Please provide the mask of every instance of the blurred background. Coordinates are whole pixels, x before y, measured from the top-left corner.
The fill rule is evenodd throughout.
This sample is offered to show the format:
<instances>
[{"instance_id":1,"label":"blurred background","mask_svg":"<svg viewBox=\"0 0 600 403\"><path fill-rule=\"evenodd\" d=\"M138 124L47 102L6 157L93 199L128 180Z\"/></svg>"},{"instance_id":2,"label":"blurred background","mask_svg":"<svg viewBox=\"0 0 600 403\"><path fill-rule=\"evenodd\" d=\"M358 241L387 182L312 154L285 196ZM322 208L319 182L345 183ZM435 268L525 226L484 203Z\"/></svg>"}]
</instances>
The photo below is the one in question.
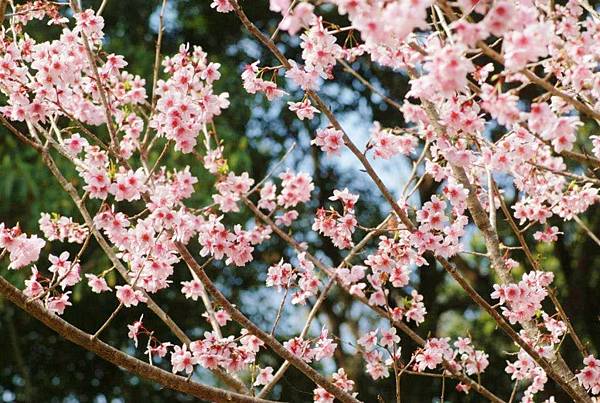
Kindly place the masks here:
<instances>
[{"instance_id":1,"label":"blurred background","mask_svg":"<svg viewBox=\"0 0 600 403\"><path fill-rule=\"evenodd\" d=\"M210 1L168 0L162 54L176 53L180 42L203 46L211 61L220 63L222 76L215 87L230 94L231 106L215 121L220 136L225 142L225 154L234 172L247 171L259 181L293 144L297 145L283 165L308 172L315 178L315 196L293 228L296 238L310 242L311 249L327 262L335 265L344 256L329 242L310 231L314 209L327 204L333 189L347 188L361 196L357 210L361 225L373 227L390 211L352 156L326 157L309 144L316 128L327 124L321 115L309 122L299 121L286 105L288 100L300 101L303 95L280 78L278 82L291 96L270 104L261 96L250 96L242 89L240 75L244 65L260 59L262 65L277 65L273 58L250 38L233 14L219 14L209 7ZM0 299L0 401L37 402L183 402L194 400L131 375L64 340L4 300ZM428 315L417 331L421 336L452 337L470 335L476 347L490 353L490 366L482 377L482 383L507 401L514 386L503 370L515 349L487 316L481 312L433 261L430 265L415 272L411 284L423 295ZM553 245L540 244L535 247L545 269L555 272L558 295L578 332L595 353L600 346L599 247L573 223L556 223L565 234ZM38 232L37 223L41 212L54 212L83 221L36 153L15 140L4 128L0 128L0 221L10 226L19 223L26 232ZM146 78L149 92L160 4L157 0L108 1L105 11L105 52L124 55L129 64L127 70ZM208 271L224 293L265 330L270 328L282 296L264 287L267 268L283 257L288 259L296 255L275 237L256 250L254 262L242 269L215 264ZM384 128L403 125L402 115L338 66L334 72L336 80L324 86L320 92L357 144L364 147L372 121L379 121ZM316 335L324 325L345 340L354 341L364 329L379 326L377 319L334 288L311 329ZM363 402L390 401L394 398L394 377L373 382L364 372L364 362L351 346L342 342L333 359L320 364L328 372L344 366ZM182 297L179 282L191 279L181 264L172 279L174 286L155 295L155 299L194 340L209 329L202 304ZM118 305L114 294L95 295L83 281L73 289L73 304L62 317L88 332L94 332ZM127 326L144 314L144 323L161 341L177 341L151 312L140 307L122 310L101 339L127 352L141 356L127 337ZM377 66L363 58L351 66L392 99L401 101L408 89L405 75ZM489 273L487 259L464 253L454 259L460 270L484 296L488 296L495 280ZM440 400L441 380L405 375L401 383L404 402L432 402ZM274 389L272 397L294 402L312 401L313 383L292 368ZM200 179L190 206L203 206L210 199L212 180L194 157L171 153L166 162L170 168L190 166L193 174ZM375 165L387 185L398 193L405 181L412 162L399 158ZM251 19L265 32L273 33L281 15L268 11L268 1L241 2ZM282 341L294 336L304 324L307 308L287 304L277 335ZM82 258L82 271L97 274L111 266L94 241ZM298 38L279 33L280 45L288 58L300 59ZM445 400L459 402L483 401L477 394L456 394L454 381L446 381ZM79 249L53 242L47 245L37 266L45 271L47 254L69 250L73 256ZM417 205L437 191L438 184L426 177L419 192L410 200ZM57 38L57 28L33 24L31 34L37 41ZM21 288L31 270L9 271L3 263L0 274ZM564 356L574 369L581 367L581 358L568 337L563 346ZM600 215L594 206L581 218L595 234L600 234ZM581 130L579 144L589 150L588 136L599 129L590 121ZM476 233L469 235L467 250L486 252L481 239ZM278 367L282 360L263 351L259 356L260 365ZM500 213L498 225L507 245L516 244ZM251 216L245 211L227 217L228 224L251 222ZM409 359L416 346L402 334L402 355ZM68 178L78 184L78 176L66 162L57 158ZM197 370L195 377L202 382L219 384L209 372ZM569 401L549 383L542 397L556 393L558 402ZM83 1L83 7L97 9L100 1ZM325 13L327 19L347 26L339 17ZM410 287L391 297L398 299L410 292ZM126 211L135 211L135 205L117 205ZM231 321L224 330L239 331ZM93 201L88 204L93 212L100 206ZM110 287L122 280L109 277ZM494 139L502 130L488 133ZM531 99L540 94L530 89ZM524 261L517 251L512 257ZM167 369L169 363L157 363Z\"/></svg>"}]
</instances>

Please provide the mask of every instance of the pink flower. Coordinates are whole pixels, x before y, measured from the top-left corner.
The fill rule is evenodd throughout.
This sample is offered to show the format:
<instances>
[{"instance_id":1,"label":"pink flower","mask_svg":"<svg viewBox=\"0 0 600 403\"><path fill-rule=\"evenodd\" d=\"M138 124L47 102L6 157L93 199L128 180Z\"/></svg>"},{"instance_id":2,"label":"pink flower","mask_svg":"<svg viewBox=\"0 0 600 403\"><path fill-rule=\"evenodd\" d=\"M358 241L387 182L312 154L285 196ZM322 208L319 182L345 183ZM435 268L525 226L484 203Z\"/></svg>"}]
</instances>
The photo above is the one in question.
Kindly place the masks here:
<instances>
[{"instance_id":1,"label":"pink flower","mask_svg":"<svg viewBox=\"0 0 600 403\"><path fill-rule=\"evenodd\" d=\"M306 362L312 362L315 353L311 347L311 343L310 340L305 340L300 337L296 337L283 343L283 346L289 351Z\"/></svg>"},{"instance_id":2,"label":"pink flower","mask_svg":"<svg viewBox=\"0 0 600 403\"><path fill-rule=\"evenodd\" d=\"M34 265L32 268L32 274L28 280L25 280L25 288L23 292L26 296L30 298L34 298L44 292L44 289L43 285L37 281L39 274L37 269Z\"/></svg>"},{"instance_id":3,"label":"pink flower","mask_svg":"<svg viewBox=\"0 0 600 403\"><path fill-rule=\"evenodd\" d=\"M306 65L306 69L315 70L322 76L326 77L330 76L330 72L336 63L336 59L340 57L342 52L342 48L336 44L336 37L326 31L323 25L322 19L320 16L314 25L305 33L300 36L302 42L300 46L303 50L302 55Z\"/></svg>"},{"instance_id":4,"label":"pink flower","mask_svg":"<svg viewBox=\"0 0 600 403\"><path fill-rule=\"evenodd\" d=\"M501 36L506 31L511 28L514 21L514 17L516 16L516 11L514 5L508 1L499 1L494 3L493 7L487 13L483 22L484 25L490 33L497 36Z\"/></svg>"},{"instance_id":5,"label":"pink flower","mask_svg":"<svg viewBox=\"0 0 600 403\"><path fill-rule=\"evenodd\" d=\"M269 366L264 368L260 370L253 385L253 386L266 385L273 379L273 368Z\"/></svg>"},{"instance_id":6,"label":"pink flower","mask_svg":"<svg viewBox=\"0 0 600 403\"><path fill-rule=\"evenodd\" d=\"M138 345L138 335L140 331L143 327L142 318L143 320L143 314L142 314L139 320L134 322L132 325L127 325L129 330L128 335L130 339L134 340L134 344L137 349Z\"/></svg>"},{"instance_id":7,"label":"pink flower","mask_svg":"<svg viewBox=\"0 0 600 403\"><path fill-rule=\"evenodd\" d=\"M269 0L269 10L276 12L284 13L288 13L287 12L291 4L291 0Z\"/></svg>"},{"instance_id":8,"label":"pink flower","mask_svg":"<svg viewBox=\"0 0 600 403\"><path fill-rule=\"evenodd\" d=\"M216 9L216 11L223 13L227 13L231 11L233 11L233 7L231 5L229 0L213 0L213 1L210 6Z\"/></svg>"},{"instance_id":9,"label":"pink flower","mask_svg":"<svg viewBox=\"0 0 600 403\"><path fill-rule=\"evenodd\" d=\"M417 139L410 135L403 135L401 136L390 133L390 131L382 129L378 122L374 122L374 126L371 130L371 137L369 141L368 148L373 148L375 158L389 159L398 154L409 154L414 151L417 144Z\"/></svg>"},{"instance_id":10,"label":"pink flower","mask_svg":"<svg viewBox=\"0 0 600 403\"><path fill-rule=\"evenodd\" d=\"M291 225L298 217L298 212L295 210L291 210L286 212L282 215L279 215L275 217L275 221L276 225L291 226Z\"/></svg>"},{"instance_id":11,"label":"pink flower","mask_svg":"<svg viewBox=\"0 0 600 403\"><path fill-rule=\"evenodd\" d=\"M370 332L369 332L363 336L358 340L358 344L362 347L368 352L374 349L377 343L377 337L378 329L375 330Z\"/></svg>"},{"instance_id":12,"label":"pink flower","mask_svg":"<svg viewBox=\"0 0 600 403\"><path fill-rule=\"evenodd\" d=\"M306 118L310 120L314 118L314 113L320 113L318 109L314 108L308 98L307 98L300 102L292 103L294 102L288 102L289 108L291 111L295 112L300 120L304 120Z\"/></svg>"},{"instance_id":13,"label":"pink flower","mask_svg":"<svg viewBox=\"0 0 600 403\"><path fill-rule=\"evenodd\" d=\"M535 61L548 55L548 49L553 33L553 28L551 23L543 22L529 25L523 30L516 30L511 32L504 36L503 49L505 56L505 65L509 70L516 71L525 67L527 63Z\"/></svg>"},{"instance_id":14,"label":"pink flower","mask_svg":"<svg viewBox=\"0 0 600 403\"><path fill-rule=\"evenodd\" d=\"M545 242L554 242L558 240L558 235L563 233L559 231L558 227L554 226L550 227L546 227L546 228L543 232L541 231L536 231L533 236L535 240Z\"/></svg>"},{"instance_id":15,"label":"pink flower","mask_svg":"<svg viewBox=\"0 0 600 403\"><path fill-rule=\"evenodd\" d=\"M70 263L61 277L62 281L59 283L63 290L67 287L73 286L74 285L81 281L80 271L81 267L79 263Z\"/></svg>"},{"instance_id":16,"label":"pink flower","mask_svg":"<svg viewBox=\"0 0 600 403\"><path fill-rule=\"evenodd\" d=\"M180 372L184 372L188 374L192 373L194 365L198 364L198 359L193 356L191 352L187 350L187 346L184 344L182 347L174 346L174 350L171 354L171 358L172 372L175 373Z\"/></svg>"},{"instance_id":17,"label":"pink flower","mask_svg":"<svg viewBox=\"0 0 600 403\"><path fill-rule=\"evenodd\" d=\"M292 267L289 263L284 263L282 258L277 264L269 267L267 276L266 285L269 287L275 287L279 291L283 289L287 288L290 283L296 276Z\"/></svg>"},{"instance_id":18,"label":"pink flower","mask_svg":"<svg viewBox=\"0 0 600 403\"><path fill-rule=\"evenodd\" d=\"M600 361L593 356L591 355L584 358L583 362L585 366L576 376L580 384L594 395L598 395L600 392Z\"/></svg>"},{"instance_id":19,"label":"pink flower","mask_svg":"<svg viewBox=\"0 0 600 403\"><path fill-rule=\"evenodd\" d=\"M79 133L75 133L69 138L65 140L63 144L68 152L72 155L76 155L80 153L83 149L89 145L87 139L81 137Z\"/></svg>"},{"instance_id":20,"label":"pink flower","mask_svg":"<svg viewBox=\"0 0 600 403\"><path fill-rule=\"evenodd\" d=\"M337 344L332 341L334 340L328 337L328 333L327 329L323 329L315 345L313 350L314 354L314 359L317 361L327 358L333 357Z\"/></svg>"},{"instance_id":21,"label":"pink flower","mask_svg":"<svg viewBox=\"0 0 600 403\"><path fill-rule=\"evenodd\" d=\"M494 292L490 295L494 299L498 299L500 303L504 305L502 308L502 312L512 325L517 322L522 323L532 318L542 307L541 303L548 294L547 287L552 281L554 277L552 272L534 271L529 273L524 274L520 282L502 285L494 285Z\"/></svg>"},{"instance_id":22,"label":"pink flower","mask_svg":"<svg viewBox=\"0 0 600 403\"><path fill-rule=\"evenodd\" d=\"M565 150L570 152L576 139L576 129L584 124L578 118L572 117L561 117L554 120L554 123L546 130L542 131L542 137L546 140L551 140L554 150L559 153Z\"/></svg>"},{"instance_id":23,"label":"pink flower","mask_svg":"<svg viewBox=\"0 0 600 403\"><path fill-rule=\"evenodd\" d=\"M451 27L455 33L455 35L459 38L460 42L470 47L474 47L478 40L486 39L487 33L484 27L480 24L471 23L464 21L461 19L451 24Z\"/></svg>"},{"instance_id":24,"label":"pink flower","mask_svg":"<svg viewBox=\"0 0 600 403\"><path fill-rule=\"evenodd\" d=\"M429 98L437 96L442 96L448 98L454 95L458 92L463 92L468 86L467 75L475 69L471 61L463 55L465 49L457 45L448 45L436 49L432 49L431 55L427 57L427 61L423 66L428 73L420 78L411 81L411 91L408 93L412 96L423 98Z\"/></svg>"},{"instance_id":25,"label":"pink flower","mask_svg":"<svg viewBox=\"0 0 600 403\"><path fill-rule=\"evenodd\" d=\"M156 129L159 136L163 136L175 142L175 150L185 153L192 152L197 143L197 137L204 126L209 123L225 109L229 106L228 93L215 93L213 86L214 81L219 78L218 63L208 63L206 53L199 47L195 45L190 52L189 45L181 45L178 54L166 58L163 63L164 69L169 76L166 81L158 80L156 92L159 96L156 106L156 111L150 123L151 127ZM229 11L228 1L213 1L212 6L216 6L223 11Z\"/></svg>"},{"instance_id":26,"label":"pink flower","mask_svg":"<svg viewBox=\"0 0 600 403\"><path fill-rule=\"evenodd\" d=\"M50 312L59 315L63 315L64 311L67 306L71 306L73 304L69 300L69 295L71 291L64 293L57 297L49 297L47 304L47 308Z\"/></svg>"},{"instance_id":27,"label":"pink flower","mask_svg":"<svg viewBox=\"0 0 600 403\"><path fill-rule=\"evenodd\" d=\"M296 62L292 60L288 60L292 67L286 71L285 76L293 82L303 90L305 91L312 90L318 90L318 85L319 73L316 69L311 69L307 70L306 67L302 68L299 67Z\"/></svg>"},{"instance_id":28,"label":"pink flower","mask_svg":"<svg viewBox=\"0 0 600 403\"><path fill-rule=\"evenodd\" d=\"M141 290L134 290L129 284L124 286L116 286L116 293L117 297L121 303L123 303L125 307L137 306L139 302L146 302L146 299L143 294Z\"/></svg>"},{"instance_id":29,"label":"pink flower","mask_svg":"<svg viewBox=\"0 0 600 403\"><path fill-rule=\"evenodd\" d=\"M345 210L353 210L360 195L350 193L348 189L349 188L345 188L341 191L334 189L333 192L333 196L329 197L329 200L334 201L341 201Z\"/></svg>"},{"instance_id":30,"label":"pink flower","mask_svg":"<svg viewBox=\"0 0 600 403\"><path fill-rule=\"evenodd\" d=\"M185 296L186 298L191 299L195 301L202 295L203 288L202 284L200 280L194 279L195 280L181 282L182 287L181 291Z\"/></svg>"},{"instance_id":31,"label":"pink flower","mask_svg":"<svg viewBox=\"0 0 600 403\"><path fill-rule=\"evenodd\" d=\"M164 342L157 345L159 346L153 347L151 346L147 349L146 354L150 353L154 356L163 357L165 357L168 352L168 348L173 345L169 342Z\"/></svg>"},{"instance_id":32,"label":"pink flower","mask_svg":"<svg viewBox=\"0 0 600 403\"><path fill-rule=\"evenodd\" d=\"M82 31L87 35L95 39L99 39L103 37L102 29L104 28L104 19L100 16L94 15L94 10L88 9L74 15L74 16L77 21L77 24L75 32Z\"/></svg>"},{"instance_id":33,"label":"pink flower","mask_svg":"<svg viewBox=\"0 0 600 403\"><path fill-rule=\"evenodd\" d=\"M108 286L105 279L102 277L97 277L96 275L87 273L89 274L85 274L85 276L88 280L88 284L91 288L93 293L101 293L107 291L111 291L111 290Z\"/></svg>"},{"instance_id":34,"label":"pink flower","mask_svg":"<svg viewBox=\"0 0 600 403\"><path fill-rule=\"evenodd\" d=\"M310 143L319 146L321 150L331 155L336 155L340 153L340 148L344 145L343 136L343 132L332 127L330 127L323 129L318 129L316 132L316 137Z\"/></svg>"},{"instance_id":35,"label":"pink flower","mask_svg":"<svg viewBox=\"0 0 600 403\"><path fill-rule=\"evenodd\" d=\"M221 309L214 312L214 317L219 326L224 326L228 323L227 322L231 320L231 316L225 310ZM205 312L202 316L208 319L210 317L209 316L208 312Z\"/></svg>"},{"instance_id":36,"label":"pink flower","mask_svg":"<svg viewBox=\"0 0 600 403\"><path fill-rule=\"evenodd\" d=\"M273 81L266 81L259 77L258 76L259 71L258 66L259 61L255 62L246 66L241 76L243 81L243 85L246 91L250 94L254 94L258 92L263 92L269 101L287 94L282 90L281 91Z\"/></svg>"},{"instance_id":37,"label":"pink flower","mask_svg":"<svg viewBox=\"0 0 600 403\"><path fill-rule=\"evenodd\" d=\"M314 190L314 184L312 183L312 179L308 174L301 172L297 174L292 173L290 170L288 170L278 176L282 179L282 189L280 194L277 199L278 204L286 208L295 207L297 204L307 202L310 198L311 191Z\"/></svg>"},{"instance_id":38,"label":"pink flower","mask_svg":"<svg viewBox=\"0 0 600 403\"><path fill-rule=\"evenodd\" d=\"M57 240L61 242L67 241L82 244L89 233L88 228L84 225L75 223L72 218L56 215L52 217L46 213L42 213L38 223L41 230L49 241Z\"/></svg>"},{"instance_id":39,"label":"pink flower","mask_svg":"<svg viewBox=\"0 0 600 403\"><path fill-rule=\"evenodd\" d=\"M58 257L50 254L48 259L52 265L47 269L53 273L58 272L60 276L65 273L70 265L70 261L68 260L69 256L69 252L63 251Z\"/></svg>"},{"instance_id":40,"label":"pink flower","mask_svg":"<svg viewBox=\"0 0 600 403\"><path fill-rule=\"evenodd\" d=\"M41 250L45 245L45 241L39 238L35 235L28 237L17 227L10 229L5 228L4 223L0 223L0 248L5 248L9 253L9 257L10 263L8 267L10 269L18 269L38 260Z\"/></svg>"},{"instance_id":41,"label":"pink flower","mask_svg":"<svg viewBox=\"0 0 600 403\"><path fill-rule=\"evenodd\" d=\"M415 361L418 371L423 371L426 369L435 369L438 365L442 363L443 359L443 355L447 352L444 350L435 348L427 347L422 352L416 356Z\"/></svg>"},{"instance_id":42,"label":"pink flower","mask_svg":"<svg viewBox=\"0 0 600 403\"><path fill-rule=\"evenodd\" d=\"M276 186L272 182L268 181L263 185L260 191L260 199L257 206L262 209L270 211L274 210L276 207Z\"/></svg>"},{"instance_id":43,"label":"pink flower","mask_svg":"<svg viewBox=\"0 0 600 403\"><path fill-rule=\"evenodd\" d=\"M139 168L135 172L131 170L127 171L122 171L116 174L115 181L109 188L109 192L115 196L115 200L118 201L124 200L131 201L140 199L142 193L146 191L145 180L145 175L143 169Z\"/></svg>"},{"instance_id":44,"label":"pink flower","mask_svg":"<svg viewBox=\"0 0 600 403\"><path fill-rule=\"evenodd\" d=\"M394 328L390 328L390 329L382 331L381 334L380 345L383 347L388 347L392 348L395 345L400 341L400 337L396 334L396 329Z\"/></svg>"},{"instance_id":45,"label":"pink flower","mask_svg":"<svg viewBox=\"0 0 600 403\"><path fill-rule=\"evenodd\" d=\"M465 384L461 382L456 385L456 390L463 393L468 394L470 389L470 385Z\"/></svg>"},{"instance_id":46,"label":"pink flower","mask_svg":"<svg viewBox=\"0 0 600 403\"><path fill-rule=\"evenodd\" d=\"M281 30L287 31L290 35L294 35L303 28L314 24L317 18L314 12L314 7L312 4L305 2L301 2L287 14L286 15L287 9L281 10L284 17L279 26Z\"/></svg>"}]
</instances>

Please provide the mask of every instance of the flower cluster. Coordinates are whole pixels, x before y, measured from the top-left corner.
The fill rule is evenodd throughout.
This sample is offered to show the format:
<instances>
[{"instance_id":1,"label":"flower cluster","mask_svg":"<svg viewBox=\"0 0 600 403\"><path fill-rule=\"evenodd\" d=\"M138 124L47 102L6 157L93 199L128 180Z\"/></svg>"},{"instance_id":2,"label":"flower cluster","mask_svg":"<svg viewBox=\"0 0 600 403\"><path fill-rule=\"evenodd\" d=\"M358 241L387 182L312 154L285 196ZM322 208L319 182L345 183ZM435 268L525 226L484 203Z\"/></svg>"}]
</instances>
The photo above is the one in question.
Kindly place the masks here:
<instances>
[{"instance_id":1,"label":"flower cluster","mask_svg":"<svg viewBox=\"0 0 600 403\"><path fill-rule=\"evenodd\" d=\"M584 358L583 363L586 366L577 374L577 378L580 384L594 395L598 395L600 392L600 360L591 355Z\"/></svg>"},{"instance_id":2,"label":"flower cluster","mask_svg":"<svg viewBox=\"0 0 600 403\"><path fill-rule=\"evenodd\" d=\"M340 153L340 150L343 145L343 132L332 127L328 127L323 129L318 129L316 132L316 137L310 143L316 145L324 152L330 155L336 155Z\"/></svg>"},{"instance_id":3,"label":"flower cluster","mask_svg":"<svg viewBox=\"0 0 600 403\"><path fill-rule=\"evenodd\" d=\"M324 28L322 18L317 18L316 23L308 30L300 36L302 52L302 57L305 63L304 71L314 71L324 78L332 78L332 68L336 65L336 61L342 54L342 48L336 42L336 38Z\"/></svg>"},{"instance_id":4,"label":"flower cluster","mask_svg":"<svg viewBox=\"0 0 600 403\"><path fill-rule=\"evenodd\" d=\"M446 45L446 46L431 49L432 53L428 56L424 67L428 73L420 78L412 81L410 95L416 97L423 98L444 96L448 98L452 96L457 92L461 92L468 88L467 75L475 70L471 61L464 56L464 49L459 46Z\"/></svg>"},{"instance_id":5,"label":"flower cluster","mask_svg":"<svg viewBox=\"0 0 600 403\"><path fill-rule=\"evenodd\" d=\"M18 269L28 265L38 260L42 248L45 246L46 242L35 235L29 237L17 226L10 228L6 228L4 223L0 223L0 247L8 252L10 261L9 269Z\"/></svg>"},{"instance_id":6,"label":"flower cluster","mask_svg":"<svg viewBox=\"0 0 600 403\"><path fill-rule=\"evenodd\" d=\"M221 111L229 106L228 93L214 94L213 84L220 76L218 63L208 62L207 55L200 47L196 46L190 51L189 46L181 45L178 54L163 61L164 71L171 76L166 81L158 80L156 93L159 97L156 106L156 113L149 125L157 130L158 135L164 135L167 139L175 141L175 149L187 153L191 152L197 143L196 137Z\"/></svg>"},{"instance_id":7,"label":"flower cluster","mask_svg":"<svg viewBox=\"0 0 600 403\"><path fill-rule=\"evenodd\" d=\"M270 0L270 10L282 13L283 18L279 25L279 29L286 31L291 35L295 35L300 29L314 24L316 17L314 13L314 7L312 4L305 2L295 3L290 0Z\"/></svg>"},{"instance_id":8,"label":"flower cluster","mask_svg":"<svg viewBox=\"0 0 600 403\"><path fill-rule=\"evenodd\" d=\"M199 365L204 368L211 369L221 368L229 372L238 372L254 361L256 354L264 343L255 337L249 334L243 329L238 342L233 336L223 338L218 336L213 332L205 332L204 337L189 344L191 345L174 346L171 356L172 373L183 372L188 374L192 373L194 366Z\"/></svg>"},{"instance_id":9,"label":"flower cluster","mask_svg":"<svg viewBox=\"0 0 600 403\"><path fill-rule=\"evenodd\" d=\"M359 196L351 193L346 188L342 191L334 190L334 195L328 199L332 201L341 201L343 208L343 212L339 213L333 209L327 210L321 208L317 211L314 223L312 229L330 238L335 246L340 249L345 249L353 246L352 235L357 225L354 209Z\"/></svg>"},{"instance_id":10,"label":"flower cluster","mask_svg":"<svg viewBox=\"0 0 600 403\"><path fill-rule=\"evenodd\" d=\"M42 213L38 222L40 230L44 233L45 238L51 241L57 240L57 241L62 242L66 241L72 243L76 243L80 244L84 242L89 232L88 228L84 225L75 223L71 217L60 216L56 214L51 215L47 213Z\"/></svg>"},{"instance_id":11,"label":"flower cluster","mask_svg":"<svg viewBox=\"0 0 600 403\"><path fill-rule=\"evenodd\" d=\"M324 359L332 357L335 351L337 344L332 341L334 340L328 337L328 332L325 328L319 336L313 340L311 339L304 339L301 337L296 337L283 343L284 347L293 354L300 358L304 361L308 363L315 361L320 361Z\"/></svg>"},{"instance_id":12,"label":"flower cluster","mask_svg":"<svg viewBox=\"0 0 600 403\"><path fill-rule=\"evenodd\" d=\"M241 76L242 77L244 89L250 94L260 93L264 93L268 100L272 100L282 96L286 93L277 87L276 83L272 81L263 80L262 76L266 71L268 69L260 69L259 71L258 65L260 61L255 61L255 62L246 66Z\"/></svg>"},{"instance_id":13,"label":"flower cluster","mask_svg":"<svg viewBox=\"0 0 600 403\"><path fill-rule=\"evenodd\" d=\"M340 368L337 372L332 375L333 383L335 385L346 392L351 392L354 387L354 381L350 380L347 375L344 369ZM313 399L315 403L334 403L335 396L328 392L321 387L317 387L313 392ZM356 397L357 393L352 393L352 397Z\"/></svg>"},{"instance_id":14,"label":"flower cluster","mask_svg":"<svg viewBox=\"0 0 600 403\"><path fill-rule=\"evenodd\" d=\"M416 138L410 134L396 135L389 130L383 130L378 122L374 122L374 126L371 130L371 136L367 147L374 149L374 157L377 158L389 159L399 154L408 155L414 151L417 145L417 138Z\"/></svg>"},{"instance_id":15,"label":"flower cluster","mask_svg":"<svg viewBox=\"0 0 600 403\"><path fill-rule=\"evenodd\" d=\"M502 285L494 284L494 292L490 295L494 299L498 299L500 304L502 304L502 314L513 324L518 322L523 323L532 318L541 307L541 303L548 294L547 288L553 280L554 276L551 272L536 271L524 274L520 282Z\"/></svg>"},{"instance_id":16,"label":"flower cluster","mask_svg":"<svg viewBox=\"0 0 600 403\"><path fill-rule=\"evenodd\" d=\"M283 263L283 259L276 264L269 267L267 275L266 284L269 287L274 287L279 291L285 289L298 288L298 290L292 295L292 304L304 304L308 298L316 294L321 283L314 273L314 265L307 257L305 251L297 255L298 262L297 267L293 267L290 263Z\"/></svg>"},{"instance_id":17,"label":"flower cluster","mask_svg":"<svg viewBox=\"0 0 600 403\"><path fill-rule=\"evenodd\" d=\"M432 338L427 340L423 348L415 357L415 367L417 371L432 370L443 364L454 371L464 371L470 375L483 373L489 364L488 355L482 351L474 349L469 338L460 338L453 344L454 348L450 347L450 338Z\"/></svg>"}]
</instances>

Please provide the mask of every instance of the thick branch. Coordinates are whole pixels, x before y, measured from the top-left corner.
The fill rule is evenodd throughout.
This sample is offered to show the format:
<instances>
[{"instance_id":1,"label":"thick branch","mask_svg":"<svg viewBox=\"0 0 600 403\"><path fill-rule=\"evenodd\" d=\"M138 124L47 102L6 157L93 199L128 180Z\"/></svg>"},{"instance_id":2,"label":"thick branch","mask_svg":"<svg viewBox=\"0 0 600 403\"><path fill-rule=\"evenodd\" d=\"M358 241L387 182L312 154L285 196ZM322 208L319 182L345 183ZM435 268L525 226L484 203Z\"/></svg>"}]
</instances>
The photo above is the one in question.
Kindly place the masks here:
<instances>
[{"instance_id":1,"label":"thick branch","mask_svg":"<svg viewBox=\"0 0 600 403\"><path fill-rule=\"evenodd\" d=\"M191 395L200 399L223 402L227 401L244 402L269 402L269 401L216 388L190 381L183 377L178 376L146 363L116 349L84 332L45 309L39 301L29 302L27 297L19 290L2 277L0 277L0 293L10 301L23 310L40 321L66 339L96 354L105 360L143 378L153 381L167 388Z\"/></svg>"}]
</instances>

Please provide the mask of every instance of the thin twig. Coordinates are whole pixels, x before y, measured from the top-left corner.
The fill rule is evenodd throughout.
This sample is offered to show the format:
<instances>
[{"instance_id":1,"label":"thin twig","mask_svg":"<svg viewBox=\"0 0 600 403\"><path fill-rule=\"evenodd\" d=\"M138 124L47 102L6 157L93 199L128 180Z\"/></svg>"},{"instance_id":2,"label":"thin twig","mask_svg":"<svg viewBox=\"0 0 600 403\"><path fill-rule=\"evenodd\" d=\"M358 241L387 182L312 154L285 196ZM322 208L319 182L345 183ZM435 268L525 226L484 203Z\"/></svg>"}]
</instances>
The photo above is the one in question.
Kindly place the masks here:
<instances>
[{"instance_id":1,"label":"thin twig","mask_svg":"<svg viewBox=\"0 0 600 403\"><path fill-rule=\"evenodd\" d=\"M596 244L600 246L600 240L580 218L576 215L574 215L573 218L574 220L584 231Z\"/></svg>"}]
</instances>

